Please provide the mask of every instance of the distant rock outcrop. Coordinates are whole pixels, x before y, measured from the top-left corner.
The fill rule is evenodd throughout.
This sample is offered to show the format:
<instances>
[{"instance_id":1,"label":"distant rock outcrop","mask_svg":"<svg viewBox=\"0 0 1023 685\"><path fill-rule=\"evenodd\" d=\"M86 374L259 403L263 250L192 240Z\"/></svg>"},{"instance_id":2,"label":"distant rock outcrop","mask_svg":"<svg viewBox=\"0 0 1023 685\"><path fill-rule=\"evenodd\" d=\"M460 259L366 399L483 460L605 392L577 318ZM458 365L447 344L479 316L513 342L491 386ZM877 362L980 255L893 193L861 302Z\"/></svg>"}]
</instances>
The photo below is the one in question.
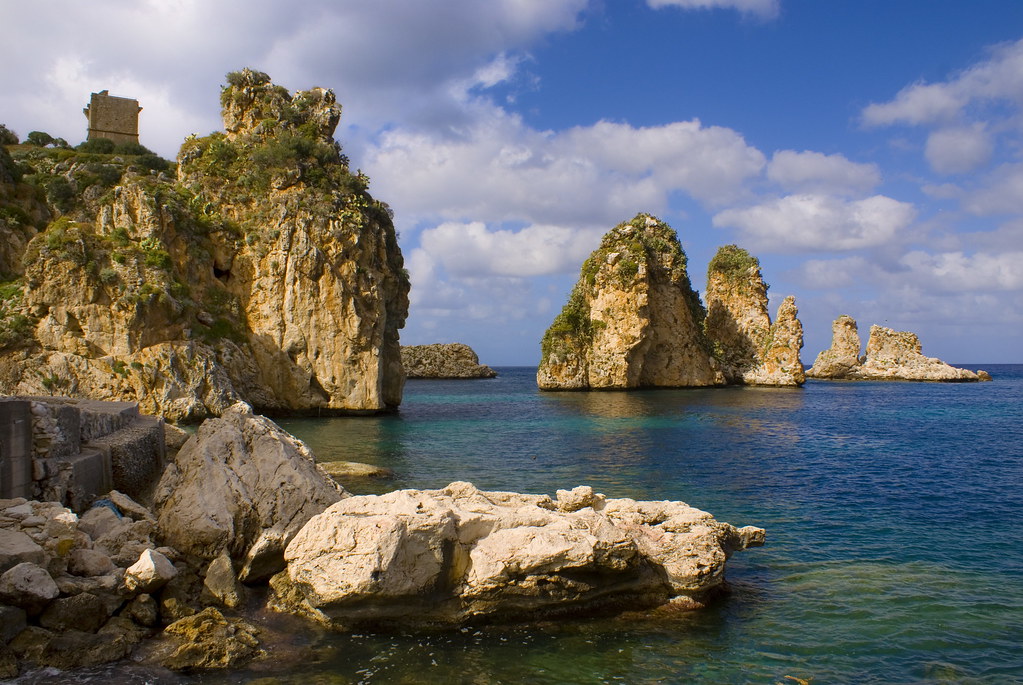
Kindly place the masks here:
<instances>
[{"instance_id":1,"label":"distant rock outcrop","mask_svg":"<svg viewBox=\"0 0 1023 685\"><path fill-rule=\"evenodd\" d=\"M403 490L380 496L356 496L341 501L309 521L286 548L287 570L271 580L277 607L313 617L336 627L387 624L450 624L582 614L596 610L643 609L671 602L683 608L701 607L724 582L724 563L732 552L764 543L764 529L752 527L736 528L682 502L607 499L587 486L558 492L556 501L547 496L481 491L468 483L456 482L438 491Z\"/></svg>"},{"instance_id":2,"label":"distant rock outcrop","mask_svg":"<svg viewBox=\"0 0 1023 685\"><path fill-rule=\"evenodd\" d=\"M951 366L938 359L924 356L919 338L911 332L899 332L877 325L871 327L865 355L859 357L860 341L855 320L843 314L833 323L833 341L831 347L819 354L812 368L807 371L807 377L819 379L854 380L893 380L963 382L990 380L990 376L984 371L975 372Z\"/></svg>"},{"instance_id":3,"label":"distant rock outcrop","mask_svg":"<svg viewBox=\"0 0 1023 685\"><path fill-rule=\"evenodd\" d=\"M480 364L477 354L467 345L460 343L438 344L401 346L401 360L408 378L493 378L498 374L488 366Z\"/></svg>"},{"instance_id":4,"label":"distant rock outcrop","mask_svg":"<svg viewBox=\"0 0 1023 685\"><path fill-rule=\"evenodd\" d=\"M579 279L567 303L543 337L537 380L540 389L632 388L650 386L676 387L722 385L725 381L702 330L705 313L697 293L693 290L686 269L687 260L674 230L651 215L640 214L630 221L620 224L606 234L599 247L585 262Z\"/></svg>"},{"instance_id":5,"label":"distant rock outcrop","mask_svg":"<svg viewBox=\"0 0 1023 685\"><path fill-rule=\"evenodd\" d=\"M771 322L768 310L767 286L761 276L759 261L745 250L734 245L728 245L719 249L709 264L705 297L707 308L705 330L727 381L733 384L760 385L800 385L806 380L799 354L803 344L802 331L793 296L787 297L779 307L775 323Z\"/></svg>"},{"instance_id":6,"label":"distant rock outcrop","mask_svg":"<svg viewBox=\"0 0 1023 685\"><path fill-rule=\"evenodd\" d=\"M182 421L217 415L240 399L263 411L365 412L393 409L400 403L403 383L398 334L407 314L409 285L388 208L368 195L366 176L351 172L333 136L341 111L331 91L318 88L291 94L259 71L233 72L221 94L225 132L185 140L179 155L176 180L168 175L170 164L151 155L99 155L41 148L12 148L20 168L30 169L46 193L46 213L25 204L10 172L0 186L0 269L18 280L0 287L0 392L12 394L64 394L138 402L144 412ZM11 267L13 250L24 269Z\"/></svg>"}]
</instances>

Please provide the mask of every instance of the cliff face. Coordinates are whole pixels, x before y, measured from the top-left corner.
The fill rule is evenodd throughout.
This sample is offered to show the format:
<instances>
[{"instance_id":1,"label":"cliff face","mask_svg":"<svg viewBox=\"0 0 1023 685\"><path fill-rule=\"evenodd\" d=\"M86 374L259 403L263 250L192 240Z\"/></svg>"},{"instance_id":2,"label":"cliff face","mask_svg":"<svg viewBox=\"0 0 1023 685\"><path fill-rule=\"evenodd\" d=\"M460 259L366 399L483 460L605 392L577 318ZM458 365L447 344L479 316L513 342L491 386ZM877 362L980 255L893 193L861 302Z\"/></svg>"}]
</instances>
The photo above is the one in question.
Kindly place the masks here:
<instances>
[{"instance_id":1,"label":"cliff face","mask_svg":"<svg viewBox=\"0 0 1023 685\"><path fill-rule=\"evenodd\" d=\"M768 312L767 286L763 281L758 260L734 244L720 248L708 267L706 296L707 312L705 330L727 381L734 384L763 385L800 385L806 380L799 354L803 344L801 323L798 319L794 298L790 296L781 304L773 325Z\"/></svg>"},{"instance_id":2,"label":"cliff face","mask_svg":"<svg viewBox=\"0 0 1023 685\"><path fill-rule=\"evenodd\" d=\"M855 321L850 317L842 315L833 324L834 338L831 348L820 353L814 365L807 373L808 377L824 379L865 380L955 381L990 380L990 376L984 372L975 372L951 366L940 360L924 356L919 338L911 332L898 332L889 328L872 325L864 357L858 357L860 342Z\"/></svg>"},{"instance_id":3,"label":"cliff face","mask_svg":"<svg viewBox=\"0 0 1023 685\"><path fill-rule=\"evenodd\" d=\"M479 364L478 356L469 346L459 343L401 346L401 357L404 369L409 378L493 378L498 374L488 366Z\"/></svg>"},{"instance_id":4,"label":"cliff face","mask_svg":"<svg viewBox=\"0 0 1023 685\"><path fill-rule=\"evenodd\" d=\"M542 389L620 388L659 386L675 387L719 385L725 382L701 329L705 312L686 272L686 257L673 230L652 216L640 214L630 221L619 225L605 235L599 248L587 259L569 301L544 335L537 381Z\"/></svg>"},{"instance_id":5,"label":"cliff face","mask_svg":"<svg viewBox=\"0 0 1023 685\"><path fill-rule=\"evenodd\" d=\"M320 89L290 94L263 74L246 70L231 74L221 96L226 132L184 141L175 178L121 157L38 150L22 158L40 186L68 185L70 199L52 209L59 215L23 250L24 278L11 284L10 308L29 320L28 330L0 349L0 392L59 393L138 401L145 412L192 420L218 414L240 399L262 410L378 411L398 406L404 380L397 337L408 310L408 281L387 208L367 194L365 176L352 174L332 135L341 113L330 91Z\"/></svg>"}]
</instances>

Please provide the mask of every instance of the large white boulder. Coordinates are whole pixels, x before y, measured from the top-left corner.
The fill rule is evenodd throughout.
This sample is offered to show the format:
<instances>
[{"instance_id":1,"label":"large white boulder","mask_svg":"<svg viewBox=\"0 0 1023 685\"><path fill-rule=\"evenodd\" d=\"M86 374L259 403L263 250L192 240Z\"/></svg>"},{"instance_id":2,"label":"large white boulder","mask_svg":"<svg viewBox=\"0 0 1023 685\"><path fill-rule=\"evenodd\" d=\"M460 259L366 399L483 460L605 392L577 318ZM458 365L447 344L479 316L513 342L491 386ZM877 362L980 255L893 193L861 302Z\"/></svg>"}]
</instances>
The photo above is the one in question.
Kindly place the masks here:
<instances>
[{"instance_id":1,"label":"large white boulder","mask_svg":"<svg viewBox=\"0 0 1023 685\"><path fill-rule=\"evenodd\" d=\"M339 626L381 621L458 623L485 618L535 617L599 609L652 607L675 599L692 606L702 604L722 585L725 559L734 551L764 543L764 530L752 527L738 529L682 502L638 502L626 499L607 499L588 488L560 491L556 502L547 496L481 491L468 483L453 483L440 491L403 490L378 496L360 496L343 499L309 521L286 548L287 571L273 580L278 606Z\"/></svg>"},{"instance_id":2,"label":"large white boulder","mask_svg":"<svg viewBox=\"0 0 1023 685\"><path fill-rule=\"evenodd\" d=\"M345 496L346 492L317 467L313 456L306 446L265 417L254 415L248 405L239 403L227 409L222 417L207 420L179 451L159 483L155 497L159 530L168 544L183 552L212 560L226 550L239 566L239 578L245 582L266 579L283 568L283 551L290 540L308 520Z\"/></svg>"}]
</instances>

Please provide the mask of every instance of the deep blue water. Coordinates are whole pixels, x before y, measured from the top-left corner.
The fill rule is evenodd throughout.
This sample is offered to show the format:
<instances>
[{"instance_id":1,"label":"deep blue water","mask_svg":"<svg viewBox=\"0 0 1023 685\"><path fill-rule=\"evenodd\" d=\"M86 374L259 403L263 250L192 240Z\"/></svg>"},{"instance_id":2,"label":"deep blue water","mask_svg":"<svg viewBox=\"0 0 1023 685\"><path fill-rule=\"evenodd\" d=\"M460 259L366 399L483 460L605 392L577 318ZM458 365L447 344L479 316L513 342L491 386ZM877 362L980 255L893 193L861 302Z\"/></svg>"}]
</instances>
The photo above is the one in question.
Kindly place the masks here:
<instances>
[{"instance_id":1,"label":"deep blue water","mask_svg":"<svg viewBox=\"0 0 1023 685\"><path fill-rule=\"evenodd\" d=\"M310 445L321 460L358 460L386 466L400 474L397 482L350 483L353 492L367 493L402 487L433 488L466 479L483 488L545 493L586 483L611 497L683 500L736 525L753 524L767 528L767 546L738 553L728 562L731 593L704 611L666 619L603 619L488 628L433 634L336 635L312 633L296 639L316 650L302 663L200 679L219 682L360 683L796 683L795 677L815 683L1023 683L1023 365L989 365L993 383L962 384L809 382L803 389L747 388L558 393L538 393L532 368L502 368L496 380L408 382L400 415L374 418L295 419L280 422Z\"/></svg>"}]
</instances>

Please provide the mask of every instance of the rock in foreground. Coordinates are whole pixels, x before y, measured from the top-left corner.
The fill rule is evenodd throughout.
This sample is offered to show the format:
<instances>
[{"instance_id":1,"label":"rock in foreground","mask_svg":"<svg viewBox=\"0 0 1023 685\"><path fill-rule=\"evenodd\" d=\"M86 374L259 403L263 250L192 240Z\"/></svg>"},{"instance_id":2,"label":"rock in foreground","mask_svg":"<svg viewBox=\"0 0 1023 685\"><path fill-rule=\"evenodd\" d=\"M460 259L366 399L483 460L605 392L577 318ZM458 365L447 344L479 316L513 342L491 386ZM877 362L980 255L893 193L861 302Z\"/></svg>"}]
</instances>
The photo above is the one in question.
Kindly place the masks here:
<instances>
[{"instance_id":1,"label":"rock in foreground","mask_svg":"<svg viewBox=\"0 0 1023 685\"><path fill-rule=\"evenodd\" d=\"M831 347L819 354L812 368L806 372L809 378L841 380L894 380L917 381L970 382L991 379L985 371L975 372L952 366L938 359L924 356L918 336L910 332L900 332L877 325L871 326L865 356L859 357L860 341L856 322L850 316L842 315L833 323L833 339Z\"/></svg>"},{"instance_id":2,"label":"rock in foreground","mask_svg":"<svg viewBox=\"0 0 1023 685\"><path fill-rule=\"evenodd\" d=\"M493 378L498 374L488 366L480 364L477 354L467 345L460 343L401 346L401 360L408 378Z\"/></svg>"},{"instance_id":3,"label":"rock in foreground","mask_svg":"<svg viewBox=\"0 0 1023 685\"><path fill-rule=\"evenodd\" d=\"M241 568L239 575L243 581L251 582L266 578L283 568L283 551L293 535L312 517L345 495L344 490L318 468L311 453L304 444L264 417L254 415L248 405L239 403L226 411L222 417L205 421L194 436L183 446L165 472L157 488L155 498L159 528L164 538L179 550L207 560L213 559L226 550Z\"/></svg>"},{"instance_id":4,"label":"rock in foreground","mask_svg":"<svg viewBox=\"0 0 1023 685\"><path fill-rule=\"evenodd\" d=\"M286 548L287 570L272 579L278 608L310 616L338 628L383 624L451 624L569 615L597 611L650 608L672 601L686 607L699 607L723 585L725 561L733 551L763 544L764 530L753 527L736 528L682 502L647 502L624 499L607 500L587 487L558 492L556 501L544 495L481 491L468 483L457 482L437 491L403 490L379 496L357 496L340 501L309 521Z\"/></svg>"}]
</instances>

